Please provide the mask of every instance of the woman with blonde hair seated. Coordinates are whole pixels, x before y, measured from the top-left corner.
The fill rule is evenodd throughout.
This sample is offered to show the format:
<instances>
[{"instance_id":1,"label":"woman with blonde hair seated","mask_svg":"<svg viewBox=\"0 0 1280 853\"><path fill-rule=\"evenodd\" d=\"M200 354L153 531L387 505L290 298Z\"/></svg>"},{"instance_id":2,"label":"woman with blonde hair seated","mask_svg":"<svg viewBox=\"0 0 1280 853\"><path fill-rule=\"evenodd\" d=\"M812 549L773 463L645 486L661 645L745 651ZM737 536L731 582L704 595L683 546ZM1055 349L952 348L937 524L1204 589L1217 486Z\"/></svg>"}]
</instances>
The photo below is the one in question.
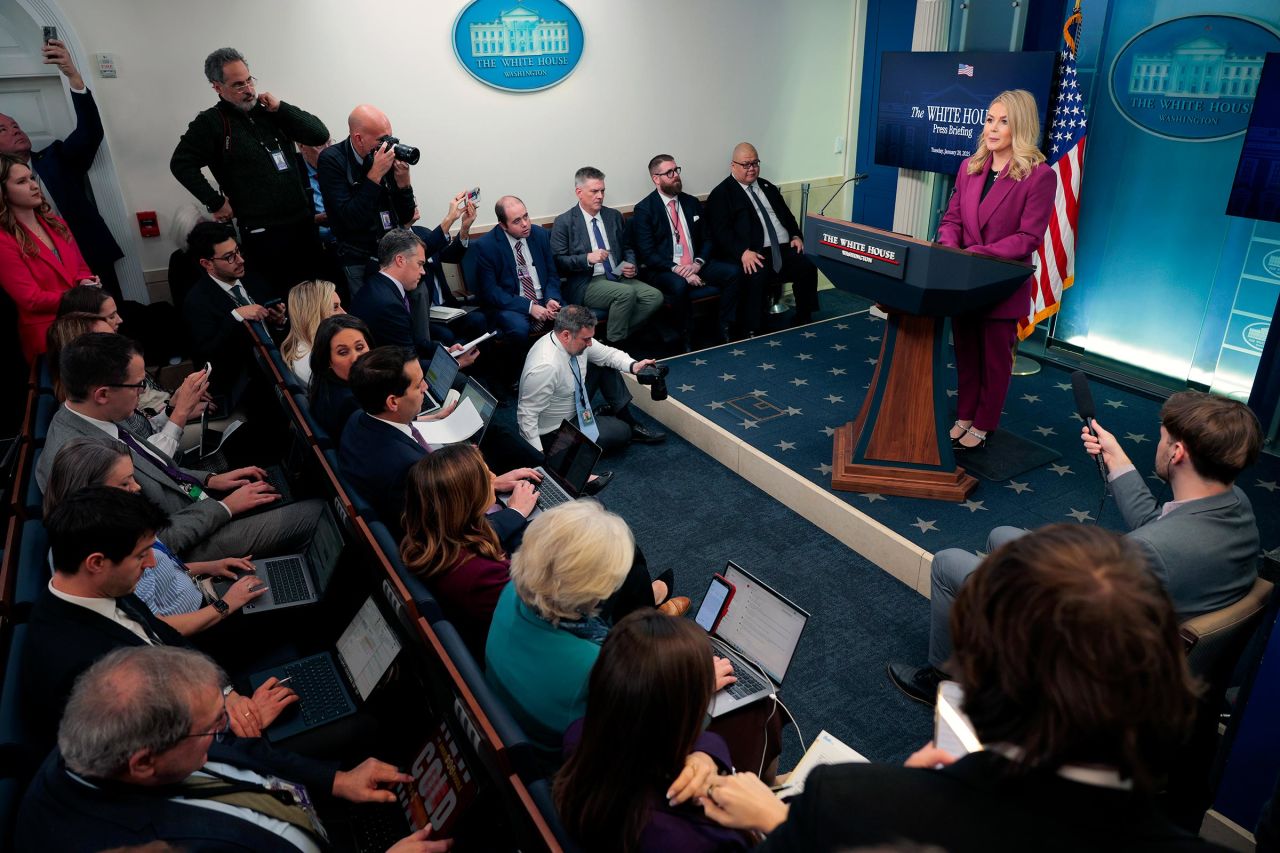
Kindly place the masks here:
<instances>
[{"instance_id":1,"label":"woman with blonde hair seated","mask_svg":"<svg viewBox=\"0 0 1280 853\"><path fill-rule=\"evenodd\" d=\"M325 280L317 279L300 282L289 290L287 304L291 327L280 348L282 358L303 385L309 384L311 376L310 355L318 327L323 320L334 315L346 313L333 283Z\"/></svg>"}]
</instances>

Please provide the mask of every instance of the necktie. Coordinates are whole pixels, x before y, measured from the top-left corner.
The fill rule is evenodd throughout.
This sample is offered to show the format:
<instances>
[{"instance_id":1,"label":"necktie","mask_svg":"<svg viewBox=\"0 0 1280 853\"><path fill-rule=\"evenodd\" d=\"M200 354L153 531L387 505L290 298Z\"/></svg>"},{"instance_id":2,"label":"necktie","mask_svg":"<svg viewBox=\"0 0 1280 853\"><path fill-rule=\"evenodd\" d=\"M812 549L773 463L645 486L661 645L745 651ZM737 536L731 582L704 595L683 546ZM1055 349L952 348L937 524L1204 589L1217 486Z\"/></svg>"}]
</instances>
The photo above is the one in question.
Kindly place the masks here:
<instances>
[{"instance_id":1,"label":"necktie","mask_svg":"<svg viewBox=\"0 0 1280 853\"><path fill-rule=\"evenodd\" d=\"M402 302L403 306L407 313L412 313L410 306L408 298L407 293L402 291L400 294L400 298Z\"/></svg>"},{"instance_id":2,"label":"necktie","mask_svg":"<svg viewBox=\"0 0 1280 853\"><path fill-rule=\"evenodd\" d=\"M764 205L760 195L760 191L757 183L752 183L750 194L758 209L762 218L769 241L772 255L772 268L775 273L781 271L782 265L782 258L778 235L767 210Z\"/></svg>"},{"instance_id":3,"label":"necktie","mask_svg":"<svg viewBox=\"0 0 1280 853\"><path fill-rule=\"evenodd\" d=\"M140 455L160 468L194 500L198 500L203 491L203 484L197 479L175 467L167 461L156 451L149 450L124 429L117 427L118 438L124 443L135 453Z\"/></svg>"},{"instance_id":4,"label":"necktie","mask_svg":"<svg viewBox=\"0 0 1280 853\"><path fill-rule=\"evenodd\" d=\"M412 436L416 442L422 449L428 453L430 453L430 448L428 444L425 440L411 423L409 427Z\"/></svg>"},{"instance_id":5,"label":"necktie","mask_svg":"<svg viewBox=\"0 0 1280 853\"><path fill-rule=\"evenodd\" d=\"M313 810L300 804L296 796L292 795L290 790L275 790L250 782L237 780L217 774L205 767L200 771L214 777L191 776L177 786L179 796L189 799L208 799L248 809L270 818L289 823L324 845L328 837ZM295 791L300 787L281 781L282 786Z\"/></svg>"},{"instance_id":6,"label":"necktie","mask_svg":"<svg viewBox=\"0 0 1280 853\"><path fill-rule=\"evenodd\" d=\"M599 440L599 430L589 403L577 358L569 355L569 363L575 382L576 388L574 398L578 424L581 431L594 442Z\"/></svg>"},{"instance_id":7,"label":"necktie","mask_svg":"<svg viewBox=\"0 0 1280 853\"><path fill-rule=\"evenodd\" d=\"M234 299L239 307L244 307L253 304L246 292L241 284L238 283L232 286L231 291Z\"/></svg>"},{"instance_id":8,"label":"necktie","mask_svg":"<svg viewBox=\"0 0 1280 853\"><path fill-rule=\"evenodd\" d=\"M681 255L679 263L685 265L692 263L693 258L687 241L684 236L680 221L680 216L677 207L678 201L674 199L668 203L671 220L677 244L681 247Z\"/></svg>"},{"instance_id":9,"label":"necktie","mask_svg":"<svg viewBox=\"0 0 1280 853\"><path fill-rule=\"evenodd\" d=\"M164 641L151 627L138 600L130 594L115 599L117 608L132 621L138 624L150 640L151 644L160 646L167 645Z\"/></svg>"},{"instance_id":10,"label":"necktie","mask_svg":"<svg viewBox=\"0 0 1280 853\"><path fill-rule=\"evenodd\" d=\"M529 299L532 304L537 302L536 292L532 278L528 271L528 266L523 251L523 241L517 241L515 245L515 254L517 265L517 273L520 285L522 297ZM547 322L530 317L530 335L538 335L546 328Z\"/></svg>"},{"instance_id":11,"label":"necktie","mask_svg":"<svg viewBox=\"0 0 1280 853\"><path fill-rule=\"evenodd\" d=\"M598 247L607 251L606 244L601 232L597 218L592 218L591 222L594 236ZM617 281L618 277L614 272L610 261L610 257L607 256L602 263L606 278L611 281Z\"/></svg>"}]
</instances>

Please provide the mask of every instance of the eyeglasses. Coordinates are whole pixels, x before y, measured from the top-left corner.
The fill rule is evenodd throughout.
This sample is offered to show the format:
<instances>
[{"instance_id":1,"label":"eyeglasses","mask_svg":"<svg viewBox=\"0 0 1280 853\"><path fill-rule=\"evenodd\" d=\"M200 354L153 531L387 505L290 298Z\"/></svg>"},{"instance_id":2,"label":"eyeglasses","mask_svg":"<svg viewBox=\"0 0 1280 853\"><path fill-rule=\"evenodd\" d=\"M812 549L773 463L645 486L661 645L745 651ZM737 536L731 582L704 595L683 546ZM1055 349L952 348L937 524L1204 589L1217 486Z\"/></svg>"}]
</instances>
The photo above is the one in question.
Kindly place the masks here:
<instances>
[{"instance_id":1,"label":"eyeglasses","mask_svg":"<svg viewBox=\"0 0 1280 853\"><path fill-rule=\"evenodd\" d=\"M745 170L753 169L759 169L761 162L759 159L743 162L733 161L735 165L739 166Z\"/></svg>"},{"instance_id":2,"label":"eyeglasses","mask_svg":"<svg viewBox=\"0 0 1280 853\"><path fill-rule=\"evenodd\" d=\"M222 743L230 726L230 719L229 714L226 708L226 701L224 696L222 712L219 717L215 722L213 730L203 732L191 733L181 736L181 739L196 737L212 736L215 742Z\"/></svg>"},{"instance_id":3,"label":"eyeglasses","mask_svg":"<svg viewBox=\"0 0 1280 853\"><path fill-rule=\"evenodd\" d=\"M231 263L236 259L243 257L241 250L237 249L223 255L215 256L211 260L219 260L227 263Z\"/></svg>"},{"instance_id":4,"label":"eyeglasses","mask_svg":"<svg viewBox=\"0 0 1280 853\"><path fill-rule=\"evenodd\" d=\"M669 179L676 177L682 172L682 168L677 166L663 172L658 172L652 173L656 176L660 176Z\"/></svg>"},{"instance_id":5,"label":"eyeglasses","mask_svg":"<svg viewBox=\"0 0 1280 853\"><path fill-rule=\"evenodd\" d=\"M140 393L147 388L147 382L144 380L137 383L131 383L127 384L123 383L106 383L103 387L131 389Z\"/></svg>"},{"instance_id":6,"label":"eyeglasses","mask_svg":"<svg viewBox=\"0 0 1280 853\"><path fill-rule=\"evenodd\" d=\"M223 83L222 85L232 90L233 92L240 93L253 86L257 81L256 77L250 76L244 81L240 81L232 83Z\"/></svg>"}]
</instances>

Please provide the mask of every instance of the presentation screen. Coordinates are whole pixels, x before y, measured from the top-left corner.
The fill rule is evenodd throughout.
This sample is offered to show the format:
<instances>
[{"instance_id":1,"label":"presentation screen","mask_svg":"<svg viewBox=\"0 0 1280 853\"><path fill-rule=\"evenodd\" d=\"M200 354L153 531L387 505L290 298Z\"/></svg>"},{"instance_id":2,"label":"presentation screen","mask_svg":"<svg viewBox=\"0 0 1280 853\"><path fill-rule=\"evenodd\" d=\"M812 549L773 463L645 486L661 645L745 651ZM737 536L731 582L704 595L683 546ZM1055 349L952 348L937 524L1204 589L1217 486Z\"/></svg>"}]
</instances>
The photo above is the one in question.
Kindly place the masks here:
<instances>
[{"instance_id":1,"label":"presentation screen","mask_svg":"<svg viewBox=\"0 0 1280 853\"><path fill-rule=\"evenodd\" d=\"M876 132L875 160L876 164L954 175L981 137L987 107L998 93L1011 89L1026 89L1036 98L1043 132L1057 53L1051 51L1014 53L980 52L886 52L882 58L879 109Z\"/></svg>"},{"instance_id":2,"label":"presentation screen","mask_svg":"<svg viewBox=\"0 0 1280 853\"><path fill-rule=\"evenodd\" d=\"M1268 53L1258 81L1249 124L1228 203L1227 215L1280 222L1280 53Z\"/></svg>"}]
</instances>

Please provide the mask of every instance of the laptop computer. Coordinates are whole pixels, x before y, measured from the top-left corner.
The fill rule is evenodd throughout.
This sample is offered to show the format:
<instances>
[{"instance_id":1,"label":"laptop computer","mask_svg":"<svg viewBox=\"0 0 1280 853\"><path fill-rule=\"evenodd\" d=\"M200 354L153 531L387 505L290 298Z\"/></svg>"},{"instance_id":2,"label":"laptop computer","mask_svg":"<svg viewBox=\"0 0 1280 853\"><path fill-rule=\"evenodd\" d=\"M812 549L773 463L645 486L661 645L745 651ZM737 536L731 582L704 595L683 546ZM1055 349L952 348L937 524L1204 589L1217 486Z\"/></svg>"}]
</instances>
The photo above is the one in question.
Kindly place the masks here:
<instances>
[{"instance_id":1,"label":"laptop computer","mask_svg":"<svg viewBox=\"0 0 1280 853\"><path fill-rule=\"evenodd\" d=\"M458 362L443 346L436 344L435 352L425 374L427 389L420 414L428 414L442 407L445 403L459 372Z\"/></svg>"},{"instance_id":2,"label":"laptop computer","mask_svg":"<svg viewBox=\"0 0 1280 853\"><path fill-rule=\"evenodd\" d=\"M497 399L481 384L471 377L466 377L459 401L459 405L466 401L471 400L484 425L467 440L474 444L480 444L498 407Z\"/></svg>"},{"instance_id":3,"label":"laptop computer","mask_svg":"<svg viewBox=\"0 0 1280 853\"><path fill-rule=\"evenodd\" d=\"M299 701L284 711L274 724L266 730L266 738L275 742L355 713L357 706L356 698L364 702L380 682L401 648L400 641L371 595L336 642L336 654L324 652L253 674L248 680L254 690L273 676L282 681L289 679L288 685L299 695Z\"/></svg>"},{"instance_id":4,"label":"laptop computer","mask_svg":"<svg viewBox=\"0 0 1280 853\"><path fill-rule=\"evenodd\" d=\"M713 621L716 613L706 614L700 610L696 621L708 632L715 652L731 661L737 681L714 694L710 714L714 718L774 693L784 680L809 614L730 560L723 575L735 589L727 611L716 626Z\"/></svg>"},{"instance_id":5,"label":"laptop computer","mask_svg":"<svg viewBox=\"0 0 1280 853\"><path fill-rule=\"evenodd\" d=\"M544 456L544 465L534 468L543 478L537 487L539 496L535 509L529 516L530 520L545 510L581 497L595 466L602 454L602 449L588 437L571 421L566 419L552 436Z\"/></svg>"},{"instance_id":6,"label":"laptop computer","mask_svg":"<svg viewBox=\"0 0 1280 853\"><path fill-rule=\"evenodd\" d=\"M326 505L321 514L306 553L254 560L255 574L269 587L264 594L244 606L243 613L260 613L317 602L321 599L333 576L345 543L340 527L331 510ZM213 589L221 597L234 581L224 578L218 578L213 581Z\"/></svg>"}]
</instances>

